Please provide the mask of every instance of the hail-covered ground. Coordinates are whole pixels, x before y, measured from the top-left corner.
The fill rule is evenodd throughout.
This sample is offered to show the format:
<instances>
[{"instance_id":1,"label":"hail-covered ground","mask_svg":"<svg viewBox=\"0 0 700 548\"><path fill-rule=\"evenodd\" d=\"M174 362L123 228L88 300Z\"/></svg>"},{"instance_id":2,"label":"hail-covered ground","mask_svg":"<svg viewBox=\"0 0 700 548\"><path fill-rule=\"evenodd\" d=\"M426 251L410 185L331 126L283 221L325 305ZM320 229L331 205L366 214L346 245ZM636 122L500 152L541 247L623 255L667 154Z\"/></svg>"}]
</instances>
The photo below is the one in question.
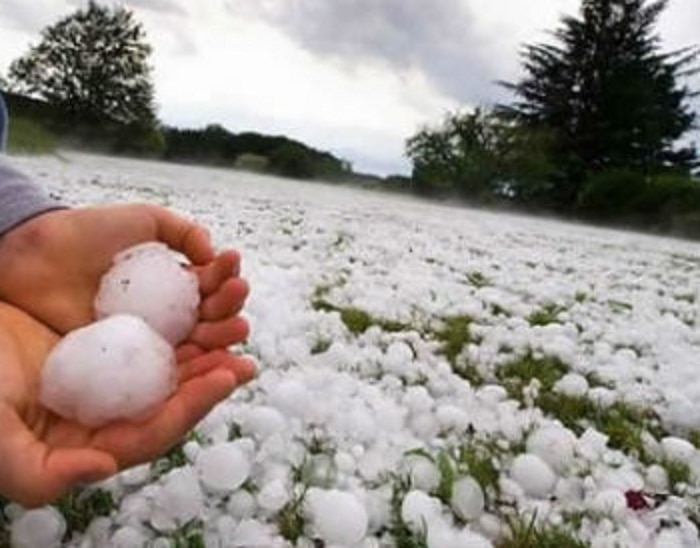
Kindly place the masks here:
<instances>
[{"instance_id":1,"label":"hail-covered ground","mask_svg":"<svg viewBox=\"0 0 700 548\"><path fill-rule=\"evenodd\" d=\"M368 191L270 178L238 172L68 154L61 158L24 158L16 162L66 203L74 206L139 201L161 204L193 217L210 229L216 246L240 248L252 290L246 311L253 329L245 350L258 358L259 378L218 406L184 441L161 460L129 470L108 481L79 490L52 506L28 512L12 504L5 506L2 535L21 546L133 546L430 548L560 546L700 547L700 273L700 245L691 242L440 205Z\"/></svg>"}]
</instances>

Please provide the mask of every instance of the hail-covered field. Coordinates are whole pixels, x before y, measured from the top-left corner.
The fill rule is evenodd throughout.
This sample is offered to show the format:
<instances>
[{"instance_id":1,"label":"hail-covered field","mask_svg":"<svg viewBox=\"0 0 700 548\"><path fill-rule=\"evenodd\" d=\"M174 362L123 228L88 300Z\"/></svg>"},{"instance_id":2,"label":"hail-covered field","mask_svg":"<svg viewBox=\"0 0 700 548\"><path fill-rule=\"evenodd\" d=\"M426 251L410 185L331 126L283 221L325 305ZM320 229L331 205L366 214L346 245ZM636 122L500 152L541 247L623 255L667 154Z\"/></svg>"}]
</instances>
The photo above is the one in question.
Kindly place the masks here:
<instances>
[{"instance_id":1,"label":"hail-covered field","mask_svg":"<svg viewBox=\"0 0 700 548\"><path fill-rule=\"evenodd\" d=\"M26 512L11 504L5 508L4 535L37 545L101 546L312 547L430 547L699 546L700 480L700 246L696 243L439 205L379 193L262 177L238 172L68 154L65 158L16 159L18 164L71 206L147 200L192 216L209 228L217 246L240 248L252 290L246 310L253 331L245 349L259 360L259 377L216 408L183 443L159 461L129 470L110 480L75 492L52 507Z\"/></svg>"}]
</instances>

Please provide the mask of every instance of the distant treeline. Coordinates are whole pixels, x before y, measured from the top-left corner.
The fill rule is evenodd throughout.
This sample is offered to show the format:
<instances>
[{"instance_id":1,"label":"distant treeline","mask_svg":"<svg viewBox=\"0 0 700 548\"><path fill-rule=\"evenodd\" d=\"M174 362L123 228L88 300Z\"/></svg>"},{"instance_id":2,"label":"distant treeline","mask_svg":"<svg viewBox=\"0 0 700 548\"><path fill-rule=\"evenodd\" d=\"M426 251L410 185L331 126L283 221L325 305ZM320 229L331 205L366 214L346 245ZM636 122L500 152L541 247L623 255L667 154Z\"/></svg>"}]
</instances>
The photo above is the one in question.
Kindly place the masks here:
<instances>
[{"instance_id":1,"label":"distant treeline","mask_svg":"<svg viewBox=\"0 0 700 548\"><path fill-rule=\"evenodd\" d=\"M220 125L212 124L200 129L185 129L134 124L121 124L108 118L77 115L43 101L12 93L3 92L15 131L10 133L24 150L44 150L48 141L59 146L105 153L162 159L169 161L229 167L302 179L345 182L390 189L406 188L408 180L397 176L384 178L354 172L350 163L328 152L315 149L301 142L282 136L271 136L252 132L232 133Z\"/></svg>"}]
</instances>

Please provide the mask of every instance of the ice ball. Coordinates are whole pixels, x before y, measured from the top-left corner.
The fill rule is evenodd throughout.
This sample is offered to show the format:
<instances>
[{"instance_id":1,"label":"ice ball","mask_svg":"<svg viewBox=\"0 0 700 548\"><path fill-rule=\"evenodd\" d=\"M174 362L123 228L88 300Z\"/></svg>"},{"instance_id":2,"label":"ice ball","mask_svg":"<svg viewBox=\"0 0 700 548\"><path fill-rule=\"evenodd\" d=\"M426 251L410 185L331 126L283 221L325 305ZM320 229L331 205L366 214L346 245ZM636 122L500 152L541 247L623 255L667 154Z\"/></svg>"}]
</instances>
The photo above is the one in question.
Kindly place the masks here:
<instances>
[{"instance_id":1,"label":"ice ball","mask_svg":"<svg viewBox=\"0 0 700 548\"><path fill-rule=\"evenodd\" d=\"M59 548L61 540L66 530L66 523L62 514L52 507L48 506L43 508L27 511L11 524L11 545L18 548Z\"/></svg>"},{"instance_id":2,"label":"ice ball","mask_svg":"<svg viewBox=\"0 0 700 548\"><path fill-rule=\"evenodd\" d=\"M54 347L46 359L42 373L40 399L43 405L65 418L72 419L89 426L98 426L113 420L138 418L165 400L176 387L176 363L173 348L140 318L126 315L115 315L69 333Z\"/></svg>"},{"instance_id":3,"label":"ice ball","mask_svg":"<svg viewBox=\"0 0 700 548\"><path fill-rule=\"evenodd\" d=\"M200 299L196 275L183 268L178 259L179 255L161 243L150 242L132 247L116 255L111 268L102 278L94 304L97 317L102 318L116 314L128 314L141 317L167 340L174 345L184 340L195 325Z\"/></svg>"},{"instance_id":4,"label":"ice ball","mask_svg":"<svg viewBox=\"0 0 700 548\"><path fill-rule=\"evenodd\" d=\"M362 504L353 494L337 490L324 490L313 488L307 493L307 507L317 533L324 542L331 544L338 544L344 546L351 546L360 543L367 533L368 523L368 516L365 508Z\"/></svg>"}]
</instances>

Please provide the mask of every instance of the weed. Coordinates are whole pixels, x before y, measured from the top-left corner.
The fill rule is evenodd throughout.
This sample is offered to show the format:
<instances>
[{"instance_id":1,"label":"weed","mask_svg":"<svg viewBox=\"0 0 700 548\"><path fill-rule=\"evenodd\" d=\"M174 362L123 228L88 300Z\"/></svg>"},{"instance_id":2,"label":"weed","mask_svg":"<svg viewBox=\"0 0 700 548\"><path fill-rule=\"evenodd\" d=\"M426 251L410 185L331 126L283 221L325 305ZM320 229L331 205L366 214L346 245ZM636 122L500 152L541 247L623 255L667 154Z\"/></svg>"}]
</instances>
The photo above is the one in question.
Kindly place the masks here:
<instances>
[{"instance_id":1,"label":"weed","mask_svg":"<svg viewBox=\"0 0 700 548\"><path fill-rule=\"evenodd\" d=\"M176 530L170 538L172 548L205 548L205 543L203 535L203 525L201 520L193 519Z\"/></svg>"},{"instance_id":2,"label":"weed","mask_svg":"<svg viewBox=\"0 0 700 548\"><path fill-rule=\"evenodd\" d=\"M100 489L90 489L86 488L74 490L57 501L56 506L66 521L66 538L70 538L76 532L83 533L95 518L103 516L108 516L117 508L110 493Z\"/></svg>"},{"instance_id":3,"label":"weed","mask_svg":"<svg viewBox=\"0 0 700 548\"><path fill-rule=\"evenodd\" d=\"M441 351L448 361L454 368L456 364L456 358L461 352L465 345L471 342L470 325L472 321L470 317L462 315L445 317L442 321L442 327L432 333L433 337L442 343Z\"/></svg>"},{"instance_id":4,"label":"weed","mask_svg":"<svg viewBox=\"0 0 700 548\"><path fill-rule=\"evenodd\" d=\"M306 493L306 487L289 501L285 505L278 513L276 517L276 522L280 535L295 545L303 533L305 524L303 514L303 504Z\"/></svg>"},{"instance_id":5,"label":"weed","mask_svg":"<svg viewBox=\"0 0 700 548\"><path fill-rule=\"evenodd\" d=\"M469 283L473 286L477 288L481 288L489 286L490 282L487 277L478 271L473 271L466 274L466 278Z\"/></svg>"},{"instance_id":6,"label":"weed","mask_svg":"<svg viewBox=\"0 0 700 548\"><path fill-rule=\"evenodd\" d=\"M556 358L549 357L535 358L530 353L498 369L496 373L497 378L502 381L510 397L519 400L522 396L522 389L534 379L539 381L542 392L549 392L557 381L569 371L568 366Z\"/></svg>"},{"instance_id":7,"label":"weed","mask_svg":"<svg viewBox=\"0 0 700 548\"><path fill-rule=\"evenodd\" d=\"M584 548L588 545L577 538L563 526L539 526L535 524L536 516L534 515L528 519L524 516L507 517L506 521L509 533L508 538L504 539L495 545L499 548Z\"/></svg>"},{"instance_id":8,"label":"weed","mask_svg":"<svg viewBox=\"0 0 700 548\"><path fill-rule=\"evenodd\" d=\"M557 316L562 312L566 310L566 308L553 303L549 303L539 310L532 313L527 319L531 326L545 326L557 322Z\"/></svg>"},{"instance_id":9,"label":"weed","mask_svg":"<svg viewBox=\"0 0 700 548\"><path fill-rule=\"evenodd\" d=\"M426 531L419 533L413 532L403 520L401 514L401 509L404 497L410 489L410 481L406 478L396 477L392 485L391 510L391 514L389 526L389 531L393 539L396 548L428 548L427 542Z\"/></svg>"}]
</instances>

